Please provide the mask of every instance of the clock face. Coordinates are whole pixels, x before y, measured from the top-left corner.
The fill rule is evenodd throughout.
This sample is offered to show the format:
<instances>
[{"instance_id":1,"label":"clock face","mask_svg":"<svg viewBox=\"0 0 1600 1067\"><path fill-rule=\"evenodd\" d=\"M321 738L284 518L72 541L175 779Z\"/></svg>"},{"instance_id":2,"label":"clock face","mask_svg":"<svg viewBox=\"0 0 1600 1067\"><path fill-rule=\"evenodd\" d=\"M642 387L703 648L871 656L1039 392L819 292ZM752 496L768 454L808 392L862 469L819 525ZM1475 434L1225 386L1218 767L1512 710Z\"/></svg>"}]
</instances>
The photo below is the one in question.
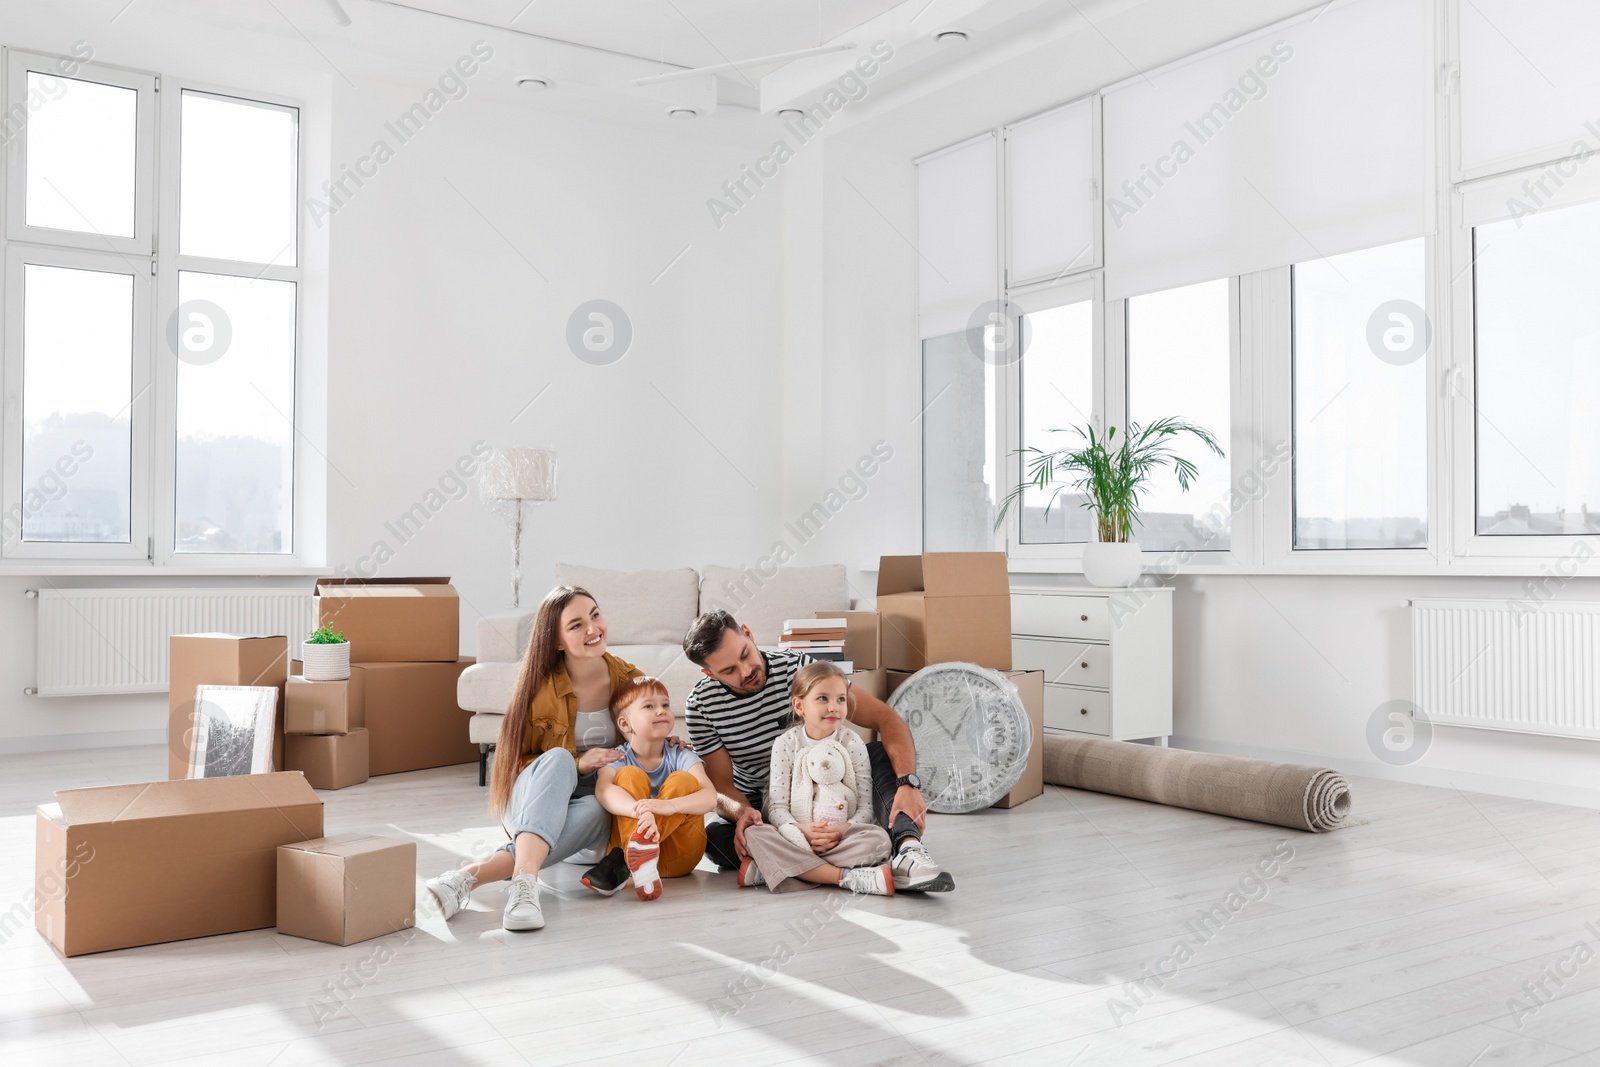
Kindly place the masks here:
<instances>
[{"instance_id":1,"label":"clock face","mask_svg":"<svg viewBox=\"0 0 1600 1067\"><path fill-rule=\"evenodd\" d=\"M1022 775L1032 741L1031 727L1015 686L999 672L967 664L941 664L926 668L907 680L896 692L891 705L910 727L917 753L917 772L929 810L942 813L961 813L988 806L1005 795Z\"/></svg>"}]
</instances>

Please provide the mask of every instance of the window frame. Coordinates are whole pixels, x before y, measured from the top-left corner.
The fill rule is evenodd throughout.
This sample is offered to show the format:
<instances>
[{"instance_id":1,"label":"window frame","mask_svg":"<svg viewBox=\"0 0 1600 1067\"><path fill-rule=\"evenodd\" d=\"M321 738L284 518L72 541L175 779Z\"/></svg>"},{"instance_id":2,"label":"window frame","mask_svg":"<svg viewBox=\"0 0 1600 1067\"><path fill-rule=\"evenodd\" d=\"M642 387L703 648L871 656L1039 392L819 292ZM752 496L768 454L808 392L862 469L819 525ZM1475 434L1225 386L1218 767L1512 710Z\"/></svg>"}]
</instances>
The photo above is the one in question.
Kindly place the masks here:
<instances>
[{"instance_id":1,"label":"window frame","mask_svg":"<svg viewBox=\"0 0 1600 1067\"><path fill-rule=\"evenodd\" d=\"M304 199L309 185L308 104L299 98L77 60L73 77L138 89L136 237L130 240L25 225L26 135L11 137L5 153L3 270L4 329L0 336L5 405L0 417L0 505L8 510L22 501L21 344L22 263L27 262L106 269L93 264L114 264L134 277L135 301L133 441L129 544L24 543L18 538L0 545L0 571L23 572L59 565L68 572L92 564L129 567L134 571L264 574L305 571L321 539L311 522L321 515L313 492L323 481L305 460L307 418L322 410L307 371L322 366L308 329L326 311L307 289L307 277L322 277L322 245L310 250ZM175 551L177 358L165 351L165 324L177 307L178 276L181 270L289 282L296 286L291 427L290 527L285 532L287 551L275 553L199 553ZM295 264L261 264L178 254L182 105L185 91L295 113ZM5 48L3 111L25 90L27 70L51 69L73 57Z\"/></svg>"}]
</instances>

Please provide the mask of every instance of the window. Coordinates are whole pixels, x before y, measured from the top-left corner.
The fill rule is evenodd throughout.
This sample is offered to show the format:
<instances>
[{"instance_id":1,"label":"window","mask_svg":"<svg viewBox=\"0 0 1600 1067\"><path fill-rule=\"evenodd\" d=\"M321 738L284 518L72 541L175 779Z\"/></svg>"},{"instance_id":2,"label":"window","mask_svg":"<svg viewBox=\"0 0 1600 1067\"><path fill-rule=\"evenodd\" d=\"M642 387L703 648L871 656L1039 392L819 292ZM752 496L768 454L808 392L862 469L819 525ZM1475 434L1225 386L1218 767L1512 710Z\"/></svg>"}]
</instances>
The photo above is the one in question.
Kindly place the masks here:
<instances>
[{"instance_id":1,"label":"window","mask_svg":"<svg viewBox=\"0 0 1600 1067\"><path fill-rule=\"evenodd\" d=\"M1476 403L1476 533L1487 536L1600 534L1600 435L1595 432L1600 405L1600 312L1594 297L1600 289L1600 203L1591 203L1478 226L1473 232L1475 285Z\"/></svg>"},{"instance_id":2,"label":"window","mask_svg":"<svg viewBox=\"0 0 1600 1067\"><path fill-rule=\"evenodd\" d=\"M1426 307L1426 261L1424 241L1416 239L1299 264L1292 268L1293 316L1294 541L1295 549L1371 549L1427 547L1427 468L1426 353L1433 337Z\"/></svg>"},{"instance_id":3,"label":"window","mask_svg":"<svg viewBox=\"0 0 1600 1067\"><path fill-rule=\"evenodd\" d=\"M1130 298L1126 301L1128 421L1141 427L1161 418L1177 417L1210 431L1225 454L1229 448L1231 377L1231 309L1229 280L1221 279ZM1231 533L1226 505L1230 487L1230 463L1187 434L1174 439L1174 451L1195 463L1199 474L1185 493L1170 467L1152 477L1141 503L1142 523L1136 526L1135 538L1145 551L1219 551L1229 549Z\"/></svg>"},{"instance_id":4,"label":"window","mask_svg":"<svg viewBox=\"0 0 1600 1067\"><path fill-rule=\"evenodd\" d=\"M983 357L984 330L968 329L923 341L923 395L921 416L923 448L923 543L925 551L983 551L995 548L996 479L991 446L995 438L996 365Z\"/></svg>"},{"instance_id":5,"label":"window","mask_svg":"<svg viewBox=\"0 0 1600 1067\"><path fill-rule=\"evenodd\" d=\"M20 397L18 417L0 426L0 480L5 519L0 541L6 557L167 560L176 555L284 554L293 551L298 317L299 115L296 107L183 88L157 95L156 78L75 59L11 52L5 77L12 106L4 117L8 152L4 359L7 392ZM176 134L156 152L156 122ZM157 202L172 207L155 226Z\"/></svg>"},{"instance_id":6,"label":"window","mask_svg":"<svg viewBox=\"0 0 1600 1067\"><path fill-rule=\"evenodd\" d=\"M1025 315L1023 327L1024 350L1019 362L1021 447L1052 451L1071 446L1078 440L1076 429L1090 425L1095 409L1093 363L1094 359L1093 302L1081 301ZM1083 506L1084 496L1064 491L1050 503L1051 491L1029 490L1022 499L1020 536L1023 543L1080 543L1091 539L1092 517ZM1023 454L1018 480L1028 477L1028 454Z\"/></svg>"}]
</instances>

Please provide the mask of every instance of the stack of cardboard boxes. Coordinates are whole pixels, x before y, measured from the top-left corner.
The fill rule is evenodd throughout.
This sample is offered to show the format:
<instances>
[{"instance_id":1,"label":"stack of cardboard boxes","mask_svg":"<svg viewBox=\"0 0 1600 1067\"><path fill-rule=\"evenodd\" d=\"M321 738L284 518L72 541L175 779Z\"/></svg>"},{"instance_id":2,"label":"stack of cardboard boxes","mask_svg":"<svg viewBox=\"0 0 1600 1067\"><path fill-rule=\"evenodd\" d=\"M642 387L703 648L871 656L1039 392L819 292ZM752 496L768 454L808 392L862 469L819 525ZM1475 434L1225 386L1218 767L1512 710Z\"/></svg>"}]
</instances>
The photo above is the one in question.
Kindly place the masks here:
<instances>
[{"instance_id":1,"label":"stack of cardboard boxes","mask_svg":"<svg viewBox=\"0 0 1600 1067\"><path fill-rule=\"evenodd\" d=\"M881 627L881 662L886 671L884 687L890 695L915 672L933 664L952 662L972 663L1004 673L1018 688L1032 728L1033 741L1028 763L1018 784L995 806L1007 809L1043 793L1043 672L1013 671L1009 580L1004 553L948 553L881 557L877 590L877 609Z\"/></svg>"},{"instance_id":2,"label":"stack of cardboard boxes","mask_svg":"<svg viewBox=\"0 0 1600 1067\"><path fill-rule=\"evenodd\" d=\"M351 645L352 672L348 681L320 682L291 679L286 702L289 720L288 767L304 771L318 788L337 788L378 775L472 762L479 756L467 733L470 714L456 704L457 678L475 660L459 657L459 599L447 577L366 579L328 578L316 583L316 622L342 632Z\"/></svg>"}]
</instances>

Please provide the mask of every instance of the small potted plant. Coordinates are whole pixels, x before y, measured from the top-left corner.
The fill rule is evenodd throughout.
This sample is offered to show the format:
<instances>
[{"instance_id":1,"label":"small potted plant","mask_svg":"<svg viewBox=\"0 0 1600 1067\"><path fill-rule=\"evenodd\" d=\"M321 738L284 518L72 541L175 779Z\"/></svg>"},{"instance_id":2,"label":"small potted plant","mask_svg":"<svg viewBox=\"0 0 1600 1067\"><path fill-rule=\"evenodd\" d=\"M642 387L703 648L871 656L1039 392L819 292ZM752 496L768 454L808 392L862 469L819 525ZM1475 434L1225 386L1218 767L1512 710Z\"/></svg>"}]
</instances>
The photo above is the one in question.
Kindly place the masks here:
<instances>
[{"instance_id":1,"label":"small potted plant","mask_svg":"<svg viewBox=\"0 0 1600 1067\"><path fill-rule=\"evenodd\" d=\"M349 679L351 671L350 644L343 634L324 624L311 634L302 644L303 675L307 680L324 681L336 681Z\"/></svg>"},{"instance_id":2,"label":"small potted plant","mask_svg":"<svg viewBox=\"0 0 1600 1067\"><path fill-rule=\"evenodd\" d=\"M1130 422L1121 444L1116 443L1117 427L1110 427L1102 439L1092 426L1071 428L1080 440L1076 445L1050 451L1032 447L1022 449L1016 454L1027 455L1027 479L1004 497L995 526L1002 525L1011 506L1020 502L1026 492L1051 490L1045 509L1046 516L1060 494L1069 490L1084 495L1083 505L1095 514L1097 541L1085 543L1082 561L1085 578L1092 586L1114 588L1132 586L1142 570L1140 547L1130 538L1138 518L1139 502L1151 474L1169 464L1176 473L1180 487L1187 492L1198 473L1195 463L1173 451L1174 437L1185 434L1195 436L1220 458L1224 453L1209 430L1175 418L1164 418L1142 427ZM1068 432L1060 427L1051 433Z\"/></svg>"}]
</instances>

